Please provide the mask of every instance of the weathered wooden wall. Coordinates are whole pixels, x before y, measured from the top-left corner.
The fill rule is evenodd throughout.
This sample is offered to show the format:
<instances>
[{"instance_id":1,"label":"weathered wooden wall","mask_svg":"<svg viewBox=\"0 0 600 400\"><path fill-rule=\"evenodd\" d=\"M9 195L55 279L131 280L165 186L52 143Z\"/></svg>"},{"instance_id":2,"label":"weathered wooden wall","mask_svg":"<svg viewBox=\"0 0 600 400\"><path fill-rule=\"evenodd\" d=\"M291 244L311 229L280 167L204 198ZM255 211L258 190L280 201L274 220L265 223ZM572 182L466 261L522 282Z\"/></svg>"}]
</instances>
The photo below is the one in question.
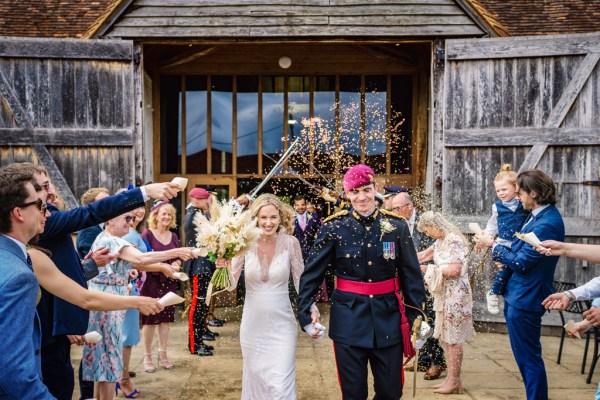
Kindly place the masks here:
<instances>
[{"instance_id":1,"label":"weathered wooden wall","mask_svg":"<svg viewBox=\"0 0 600 400\"><path fill-rule=\"evenodd\" d=\"M132 48L132 42L2 38L0 42L0 131L1 165L16 161L37 161L48 169L52 180L67 206L74 206L82 193L90 187L105 186L112 191L129 184L134 178L134 153L132 149L135 129Z\"/></svg>"},{"instance_id":2,"label":"weathered wooden wall","mask_svg":"<svg viewBox=\"0 0 600 400\"><path fill-rule=\"evenodd\" d=\"M478 221L483 225L491 213L491 205L496 199L493 180L502 163L509 163L516 169L540 168L557 182L558 194L558 207L565 219L568 241L600 242L600 187L583 185L582 181L600 181L600 67L597 62L600 57L600 34L528 38L449 40L446 44L444 133L443 148L443 211L463 221ZM561 259L555 279L583 283L600 273L600 266L586 265L579 261Z\"/></svg>"},{"instance_id":3,"label":"weathered wooden wall","mask_svg":"<svg viewBox=\"0 0 600 400\"><path fill-rule=\"evenodd\" d=\"M276 0L272 1L256 0L219 1L199 0L134 0L128 9L122 9L122 15L114 25L100 29L97 34L101 37L146 38L222 38L244 37L253 39L271 37L368 37L381 36L427 37L464 36L479 37L487 34L487 30L479 20L478 16L464 1L442 0L369 1L345 0L306 0L290 1ZM114 14L107 24L113 23L117 18Z\"/></svg>"}]
</instances>

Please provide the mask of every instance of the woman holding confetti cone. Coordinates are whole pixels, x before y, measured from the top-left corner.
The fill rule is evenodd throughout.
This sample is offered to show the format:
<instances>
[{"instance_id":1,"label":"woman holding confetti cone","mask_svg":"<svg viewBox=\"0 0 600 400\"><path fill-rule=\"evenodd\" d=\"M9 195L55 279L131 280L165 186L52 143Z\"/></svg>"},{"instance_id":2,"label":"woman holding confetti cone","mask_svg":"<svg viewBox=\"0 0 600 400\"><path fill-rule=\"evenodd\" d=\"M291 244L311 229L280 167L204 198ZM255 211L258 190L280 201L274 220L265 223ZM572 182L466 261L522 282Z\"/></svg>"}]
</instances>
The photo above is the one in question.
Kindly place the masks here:
<instances>
[{"instance_id":1,"label":"woman holding confetti cone","mask_svg":"<svg viewBox=\"0 0 600 400\"><path fill-rule=\"evenodd\" d=\"M173 276L174 267L161 261L177 258L187 259L192 257L192 248L180 248L164 251L142 253L122 238L129 232L133 217L130 212L109 220L105 224L105 230L97 238L92 246L92 251L100 247L106 247L110 249L111 254L119 254L118 259L106 265L97 277L90 281L89 289L121 295L127 295L128 273L134 265L136 269L160 272L167 276ZM122 376L122 327L125 310L109 312L94 311L90 313L88 331L97 331L102 335L102 339L96 344L88 344L84 346L82 358L83 380L94 381L94 397L99 400L113 399L115 388L119 388L119 382ZM137 397L135 391L128 396Z\"/></svg>"}]
</instances>

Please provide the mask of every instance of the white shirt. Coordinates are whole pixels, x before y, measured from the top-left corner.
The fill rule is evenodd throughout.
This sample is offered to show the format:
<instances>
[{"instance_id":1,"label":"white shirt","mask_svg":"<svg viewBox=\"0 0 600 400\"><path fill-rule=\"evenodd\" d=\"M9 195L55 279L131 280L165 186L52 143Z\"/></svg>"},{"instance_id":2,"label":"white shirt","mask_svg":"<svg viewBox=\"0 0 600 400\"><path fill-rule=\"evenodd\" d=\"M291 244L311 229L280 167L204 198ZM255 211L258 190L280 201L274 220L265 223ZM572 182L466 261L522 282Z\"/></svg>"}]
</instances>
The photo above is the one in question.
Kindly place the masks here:
<instances>
[{"instance_id":1,"label":"white shirt","mask_svg":"<svg viewBox=\"0 0 600 400\"><path fill-rule=\"evenodd\" d=\"M585 284L569 291L575 295L576 300L586 300L595 298L600 297L600 277L596 277L591 280Z\"/></svg>"},{"instance_id":2,"label":"white shirt","mask_svg":"<svg viewBox=\"0 0 600 400\"><path fill-rule=\"evenodd\" d=\"M541 211L550 206L550 204L546 204L546 205L541 206L531 211L531 214L534 216L532 217L536 217ZM522 228L525 228L533 219L534 218L529 218L527 222L524 224Z\"/></svg>"},{"instance_id":3,"label":"white shirt","mask_svg":"<svg viewBox=\"0 0 600 400\"><path fill-rule=\"evenodd\" d=\"M413 212L411 216L407 221L409 228L409 230L412 237L413 233L413 232L416 219L416 209L413 209Z\"/></svg>"}]
</instances>

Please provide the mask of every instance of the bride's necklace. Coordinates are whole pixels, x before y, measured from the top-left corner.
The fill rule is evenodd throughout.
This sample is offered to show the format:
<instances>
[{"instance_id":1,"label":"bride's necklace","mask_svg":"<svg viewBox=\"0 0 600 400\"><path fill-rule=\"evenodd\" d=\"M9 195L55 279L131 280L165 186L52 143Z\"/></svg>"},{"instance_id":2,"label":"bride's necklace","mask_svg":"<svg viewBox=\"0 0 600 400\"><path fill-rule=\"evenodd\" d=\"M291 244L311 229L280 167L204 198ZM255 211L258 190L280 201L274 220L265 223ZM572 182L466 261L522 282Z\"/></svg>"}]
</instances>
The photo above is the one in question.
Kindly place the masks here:
<instances>
[{"instance_id":1,"label":"bride's necklace","mask_svg":"<svg viewBox=\"0 0 600 400\"><path fill-rule=\"evenodd\" d=\"M273 260L277 241L277 235L272 239L262 238L264 237L259 238L259 244L258 248L259 258L259 262L261 270L261 280L266 283L269 279L269 268L270 264Z\"/></svg>"}]
</instances>

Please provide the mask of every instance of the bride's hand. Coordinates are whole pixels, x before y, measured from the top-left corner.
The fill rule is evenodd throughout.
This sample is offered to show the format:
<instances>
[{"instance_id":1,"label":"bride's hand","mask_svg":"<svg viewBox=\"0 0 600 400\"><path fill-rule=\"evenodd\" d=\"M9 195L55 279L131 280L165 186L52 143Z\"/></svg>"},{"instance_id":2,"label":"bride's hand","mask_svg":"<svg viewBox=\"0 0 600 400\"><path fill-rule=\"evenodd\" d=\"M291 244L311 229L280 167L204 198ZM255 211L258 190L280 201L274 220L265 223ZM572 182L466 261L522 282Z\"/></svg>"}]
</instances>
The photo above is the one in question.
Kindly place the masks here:
<instances>
[{"instance_id":1,"label":"bride's hand","mask_svg":"<svg viewBox=\"0 0 600 400\"><path fill-rule=\"evenodd\" d=\"M215 263L217 269L218 268L225 268L230 266L231 262L231 260L227 260L222 258L218 258Z\"/></svg>"}]
</instances>

